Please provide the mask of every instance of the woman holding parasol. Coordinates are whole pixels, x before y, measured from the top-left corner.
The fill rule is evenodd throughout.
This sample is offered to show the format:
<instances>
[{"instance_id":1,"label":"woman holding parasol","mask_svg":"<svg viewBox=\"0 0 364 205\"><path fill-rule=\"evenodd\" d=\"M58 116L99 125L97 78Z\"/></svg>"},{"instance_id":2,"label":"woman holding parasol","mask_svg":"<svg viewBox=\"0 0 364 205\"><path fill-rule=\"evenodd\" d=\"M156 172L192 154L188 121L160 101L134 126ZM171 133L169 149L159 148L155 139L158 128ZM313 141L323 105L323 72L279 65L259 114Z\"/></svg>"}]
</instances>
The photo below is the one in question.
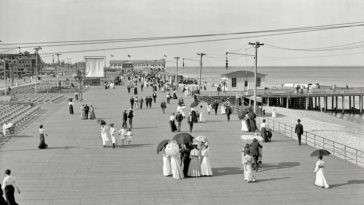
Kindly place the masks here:
<instances>
[{"instance_id":1,"label":"woman holding parasol","mask_svg":"<svg viewBox=\"0 0 364 205\"><path fill-rule=\"evenodd\" d=\"M325 163L322 159L323 159L323 155L329 155L330 153L329 151L321 149L317 150L311 153L311 156L318 156L318 160L316 163L316 165L314 170L315 174L316 172L315 185L323 188L329 188L329 186L326 180L324 171Z\"/></svg>"},{"instance_id":2,"label":"woman holding parasol","mask_svg":"<svg viewBox=\"0 0 364 205\"><path fill-rule=\"evenodd\" d=\"M171 167L172 177L176 179L183 179L184 177L183 172L180 165L180 158L179 147L176 140L171 140L166 146L166 147L164 150L164 151L167 155L171 157Z\"/></svg>"}]
</instances>

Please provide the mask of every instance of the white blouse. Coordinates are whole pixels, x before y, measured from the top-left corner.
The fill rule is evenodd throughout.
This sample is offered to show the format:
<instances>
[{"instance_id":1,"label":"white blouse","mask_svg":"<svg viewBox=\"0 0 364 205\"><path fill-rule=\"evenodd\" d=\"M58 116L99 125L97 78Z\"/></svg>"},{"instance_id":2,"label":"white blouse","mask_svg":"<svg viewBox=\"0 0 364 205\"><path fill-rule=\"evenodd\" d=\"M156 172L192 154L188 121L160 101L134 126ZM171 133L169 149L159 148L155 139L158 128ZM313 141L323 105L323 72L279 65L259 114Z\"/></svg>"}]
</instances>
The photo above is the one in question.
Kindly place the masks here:
<instances>
[{"instance_id":1,"label":"white blouse","mask_svg":"<svg viewBox=\"0 0 364 205\"><path fill-rule=\"evenodd\" d=\"M4 177L2 185L1 189L2 188L4 190L6 186L11 185L15 187L17 190L18 188L16 182L16 178L12 176L8 176L8 175Z\"/></svg>"}]
</instances>

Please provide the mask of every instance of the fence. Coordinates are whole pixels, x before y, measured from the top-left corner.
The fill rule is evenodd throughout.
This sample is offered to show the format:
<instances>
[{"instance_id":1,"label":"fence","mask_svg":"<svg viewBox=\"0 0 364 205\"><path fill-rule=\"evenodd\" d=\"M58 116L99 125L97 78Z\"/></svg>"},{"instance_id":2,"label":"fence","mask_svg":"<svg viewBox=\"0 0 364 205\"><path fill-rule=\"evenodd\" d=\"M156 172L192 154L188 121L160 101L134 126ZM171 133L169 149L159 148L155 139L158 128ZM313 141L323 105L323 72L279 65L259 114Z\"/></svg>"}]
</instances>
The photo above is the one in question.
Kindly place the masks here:
<instances>
[{"instance_id":1,"label":"fence","mask_svg":"<svg viewBox=\"0 0 364 205\"><path fill-rule=\"evenodd\" d=\"M315 148L320 149L325 149L331 152L332 155L345 160L354 164L361 167L364 167L364 152L362 151L346 145L317 135L306 131L305 130L301 138L302 143L304 143ZM268 118L267 121L267 126L274 131L286 136L293 140L293 139L297 140L297 136L295 133L295 127L278 122Z\"/></svg>"}]
</instances>

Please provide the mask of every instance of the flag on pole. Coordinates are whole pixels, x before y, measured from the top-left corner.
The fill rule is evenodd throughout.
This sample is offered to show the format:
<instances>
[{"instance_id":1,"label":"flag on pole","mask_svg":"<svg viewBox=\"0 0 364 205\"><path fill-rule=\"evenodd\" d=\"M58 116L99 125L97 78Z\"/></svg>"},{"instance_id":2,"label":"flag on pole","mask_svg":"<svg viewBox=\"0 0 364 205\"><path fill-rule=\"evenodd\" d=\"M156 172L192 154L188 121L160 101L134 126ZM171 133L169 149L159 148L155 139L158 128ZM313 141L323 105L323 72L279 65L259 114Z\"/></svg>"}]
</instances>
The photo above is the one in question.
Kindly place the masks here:
<instances>
[{"instance_id":1,"label":"flag on pole","mask_svg":"<svg viewBox=\"0 0 364 205\"><path fill-rule=\"evenodd\" d=\"M110 57L114 57L113 53L112 55L111 53Z\"/></svg>"},{"instance_id":2,"label":"flag on pole","mask_svg":"<svg viewBox=\"0 0 364 205\"><path fill-rule=\"evenodd\" d=\"M167 55L165 53L164 56L165 57L167 58Z\"/></svg>"},{"instance_id":3,"label":"flag on pole","mask_svg":"<svg viewBox=\"0 0 364 205\"><path fill-rule=\"evenodd\" d=\"M128 54L128 58L131 58L131 56L132 55Z\"/></svg>"},{"instance_id":4,"label":"flag on pole","mask_svg":"<svg viewBox=\"0 0 364 205\"><path fill-rule=\"evenodd\" d=\"M185 63L184 62L184 58L183 57L183 62L182 66L184 69Z\"/></svg>"}]
</instances>

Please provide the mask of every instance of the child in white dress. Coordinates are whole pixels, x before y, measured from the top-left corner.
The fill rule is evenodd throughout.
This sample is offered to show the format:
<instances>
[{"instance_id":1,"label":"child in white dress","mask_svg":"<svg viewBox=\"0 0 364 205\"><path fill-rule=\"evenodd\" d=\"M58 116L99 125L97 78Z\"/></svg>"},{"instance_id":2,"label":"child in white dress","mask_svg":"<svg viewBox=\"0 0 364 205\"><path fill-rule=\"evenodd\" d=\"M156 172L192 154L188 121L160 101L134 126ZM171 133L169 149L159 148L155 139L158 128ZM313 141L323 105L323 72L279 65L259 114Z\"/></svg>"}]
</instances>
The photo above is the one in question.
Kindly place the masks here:
<instances>
[{"instance_id":1,"label":"child in white dress","mask_svg":"<svg viewBox=\"0 0 364 205\"><path fill-rule=\"evenodd\" d=\"M118 133L120 137L121 145L120 143L121 146L124 145L125 137L126 139L126 132L127 132L125 128L123 126L119 131Z\"/></svg>"},{"instance_id":2,"label":"child in white dress","mask_svg":"<svg viewBox=\"0 0 364 205\"><path fill-rule=\"evenodd\" d=\"M130 145L133 137L133 134L131 128L128 128L128 130L126 134L126 140L128 144L129 145Z\"/></svg>"}]
</instances>

